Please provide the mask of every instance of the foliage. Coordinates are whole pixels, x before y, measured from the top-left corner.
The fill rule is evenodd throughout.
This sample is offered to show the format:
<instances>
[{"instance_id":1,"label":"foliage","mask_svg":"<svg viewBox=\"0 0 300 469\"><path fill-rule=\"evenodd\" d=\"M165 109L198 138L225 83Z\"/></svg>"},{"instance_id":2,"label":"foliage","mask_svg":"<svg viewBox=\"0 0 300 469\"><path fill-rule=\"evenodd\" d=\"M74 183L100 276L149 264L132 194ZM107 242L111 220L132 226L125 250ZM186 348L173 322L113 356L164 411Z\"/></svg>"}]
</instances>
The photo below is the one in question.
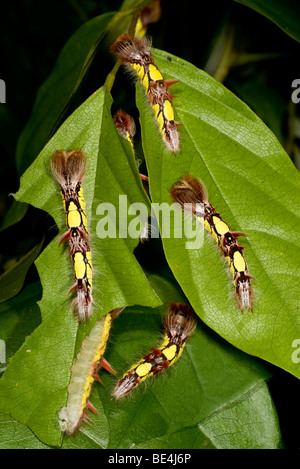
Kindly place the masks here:
<instances>
[{"instance_id":1,"label":"foliage","mask_svg":"<svg viewBox=\"0 0 300 469\"><path fill-rule=\"evenodd\" d=\"M123 448L128 449L277 448L299 446L293 435L293 425L286 419L286 409L292 421L300 377L298 362L292 359L295 340L299 339L299 173L296 168L298 151L295 135L298 119L295 107L289 103L291 89L282 91L281 85L270 90L269 81L274 65L286 65L286 51L299 44L265 18L233 2L223 2L212 33L206 30L206 40L200 49L193 36L176 37L170 42L169 20L180 29L178 14L173 11L182 8L177 1L170 12L162 1L162 19L148 28L154 42L153 56L165 79L179 79L172 89L176 119L180 124L181 154L175 155L165 149L143 89L138 83L135 88L109 53L109 46L119 34L133 28L139 13L149 2L136 0L115 5L116 12L103 1L101 12L90 1L77 11L78 19L60 53L61 44L56 45L58 60L38 91L31 115L19 137L15 152L2 172L10 182L7 192L15 192L13 204L5 200L1 233L3 249L0 304L0 337L6 344L7 359L0 381L0 447L5 448ZM103 201L119 207L119 196L127 196L127 206L140 201L150 209L150 203L171 203L169 189L184 174L194 174L205 181L211 201L233 230L246 232L248 236L243 243L254 281L255 311L241 313L236 304L226 266L210 238L205 235L203 249L186 249L186 237L177 238L171 226L171 235L140 244L136 238L101 239L97 236L98 206ZM99 412L90 426L84 423L74 438L63 438L58 423L57 414L66 401L71 365L83 339L97 319L116 307L127 307L114 322L106 357L119 374L148 348L159 344L162 315L171 301L189 301L197 314L198 327L178 364L135 392L134 396L121 402L111 400L110 393L116 379L101 372L103 384L94 384L91 400ZM78 325L71 312L67 291L72 281L72 268L67 249L58 245L59 235L65 230L60 195L49 167L49 156L57 149L82 148L88 156L88 169L84 184L95 269L94 284L95 310L91 322ZM297 40L298 9L292 15L279 0L269 10L263 2L242 2L267 16ZM270 28L274 44L280 43L282 48L250 50L257 37L250 31L242 31L235 25L246 11L258 28ZM135 140L136 156L129 143L118 136L111 116L120 106L135 117L138 130ZM140 170L149 174L150 199L144 190L135 158L141 159ZM7 128L14 127L6 108L3 119ZM211 12L208 6L204 16L208 25ZM293 68L286 67L286 75L293 74ZM288 109L288 127L283 127ZM20 177L19 191L14 182ZM270 95L277 98L269 104Z\"/></svg>"}]
</instances>

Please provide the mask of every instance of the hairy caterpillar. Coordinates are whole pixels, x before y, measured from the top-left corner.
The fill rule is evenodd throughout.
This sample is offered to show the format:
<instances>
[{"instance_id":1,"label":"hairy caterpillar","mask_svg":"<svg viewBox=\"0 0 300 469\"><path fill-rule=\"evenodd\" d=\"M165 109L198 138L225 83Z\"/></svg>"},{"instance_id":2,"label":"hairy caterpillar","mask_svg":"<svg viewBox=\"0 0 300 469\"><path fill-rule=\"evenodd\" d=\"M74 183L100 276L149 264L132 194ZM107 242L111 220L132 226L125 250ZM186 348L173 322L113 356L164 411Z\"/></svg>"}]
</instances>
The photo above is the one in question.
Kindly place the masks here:
<instances>
[{"instance_id":1,"label":"hairy caterpillar","mask_svg":"<svg viewBox=\"0 0 300 469\"><path fill-rule=\"evenodd\" d=\"M130 143L134 154L135 153L134 144L134 137L136 129L135 124L133 118L122 110L118 110L113 117L114 123L119 135ZM148 218L145 222L144 227L141 229L140 238L141 243L144 243L144 241L149 239L149 233L151 230ZM149 197L148 180L148 176L144 175L140 173L140 177L142 181L143 186ZM139 166L140 162L139 160L136 160L137 166Z\"/></svg>"},{"instance_id":2,"label":"hairy caterpillar","mask_svg":"<svg viewBox=\"0 0 300 469\"><path fill-rule=\"evenodd\" d=\"M180 204L183 210L191 211L197 220L203 224L205 228L215 240L229 265L229 268L233 278L237 300L242 311L246 308L252 310L253 291L250 281L252 277L249 275L246 261L243 254L243 247L238 244L237 237L247 235L243 232L231 231L228 225L210 203L208 199L208 195L205 186L199 179L189 176L181 179L171 190L171 198Z\"/></svg>"},{"instance_id":3,"label":"hairy caterpillar","mask_svg":"<svg viewBox=\"0 0 300 469\"><path fill-rule=\"evenodd\" d=\"M100 320L95 323L90 333L84 340L73 364L71 368L71 379L68 388L68 398L67 405L62 408L59 413L59 424L62 431L69 435L73 435L79 427L82 421L88 422L88 409L96 413L98 412L89 401L89 397L93 382L97 381L101 382L98 373L101 367L114 374L115 372L103 356L105 352L113 319L114 319L121 313L124 308L119 308L112 311Z\"/></svg>"},{"instance_id":4,"label":"hairy caterpillar","mask_svg":"<svg viewBox=\"0 0 300 469\"><path fill-rule=\"evenodd\" d=\"M136 130L135 122L131 116L122 110L120 109L114 114L113 119L114 123L119 135L130 143L134 154L135 154L134 143L134 137ZM143 181L148 181L148 177L142 174L139 175ZM136 160L137 167L141 164L141 160Z\"/></svg>"},{"instance_id":5,"label":"hairy caterpillar","mask_svg":"<svg viewBox=\"0 0 300 469\"><path fill-rule=\"evenodd\" d=\"M194 313L192 309L189 305L181 303L171 303L166 317L163 322L164 328L164 336L163 341L158 348L152 348L148 354L130 367L130 369L124 374L115 387L112 393L113 397L117 400L121 399L127 395L141 383L150 377L154 376L175 363L181 355L185 346L186 341L192 334L196 326L196 322L194 318Z\"/></svg>"},{"instance_id":6,"label":"hairy caterpillar","mask_svg":"<svg viewBox=\"0 0 300 469\"><path fill-rule=\"evenodd\" d=\"M179 151L179 135L177 129L179 124L175 122L174 112L171 100L173 95L170 95L168 86L174 83L178 80L171 81L173 82L168 81L169 85L163 80L157 80L150 83L150 99L160 131L164 139L169 150L174 152Z\"/></svg>"},{"instance_id":7,"label":"hairy caterpillar","mask_svg":"<svg viewBox=\"0 0 300 469\"><path fill-rule=\"evenodd\" d=\"M165 81L161 73L155 63L151 54L151 41L145 37L134 37L126 33L121 35L111 47L111 52L120 57L122 63L130 69L135 71L144 87L154 112L155 118L158 124L160 132L168 150L172 152L179 152L179 137L176 123L174 119L174 113L171 101L172 97L169 92L168 87L177 82L177 80Z\"/></svg>"},{"instance_id":8,"label":"hairy caterpillar","mask_svg":"<svg viewBox=\"0 0 300 469\"><path fill-rule=\"evenodd\" d=\"M67 240L69 245L71 258L72 258L76 282L70 289L69 292L74 290L78 291L76 297L72 305L76 306L78 318L80 321L88 319L92 313L92 305L93 301L92 294L92 256L89 244L89 234L87 225L86 208L83 192L82 183L85 171L86 163L84 154L79 150L72 151L58 151L53 154L51 158L51 168L54 176L60 186L66 218L67 231L61 238L59 244Z\"/></svg>"}]
</instances>

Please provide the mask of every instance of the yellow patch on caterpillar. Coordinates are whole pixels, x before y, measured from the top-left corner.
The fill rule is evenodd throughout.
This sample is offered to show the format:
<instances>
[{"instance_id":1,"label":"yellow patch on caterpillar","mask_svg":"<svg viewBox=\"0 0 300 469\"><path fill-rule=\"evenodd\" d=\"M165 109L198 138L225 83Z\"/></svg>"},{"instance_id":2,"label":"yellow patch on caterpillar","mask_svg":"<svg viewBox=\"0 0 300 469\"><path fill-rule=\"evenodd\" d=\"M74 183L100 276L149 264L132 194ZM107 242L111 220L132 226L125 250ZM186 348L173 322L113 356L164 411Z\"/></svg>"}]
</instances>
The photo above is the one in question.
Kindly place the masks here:
<instances>
[{"instance_id":1,"label":"yellow patch on caterpillar","mask_svg":"<svg viewBox=\"0 0 300 469\"><path fill-rule=\"evenodd\" d=\"M139 64L133 63L132 62L131 66L136 72L140 79L143 86L145 87L146 91L147 92L148 92L149 84L149 78L143 66Z\"/></svg>"},{"instance_id":2,"label":"yellow patch on caterpillar","mask_svg":"<svg viewBox=\"0 0 300 469\"><path fill-rule=\"evenodd\" d=\"M135 368L135 372L139 378L146 378L149 374L150 373L152 368L151 363L143 363L143 362L136 367Z\"/></svg>"},{"instance_id":3,"label":"yellow patch on caterpillar","mask_svg":"<svg viewBox=\"0 0 300 469\"><path fill-rule=\"evenodd\" d=\"M173 345L169 345L164 348L162 348L162 351L165 356L168 360L170 362L174 360L179 353L179 351L177 355L177 348L176 344L171 344Z\"/></svg>"},{"instance_id":4,"label":"yellow patch on caterpillar","mask_svg":"<svg viewBox=\"0 0 300 469\"><path fill-rule=\"evenodd\" d=\"M161 73L157 67L154 63L150 63L148 68L149 72L150 79L151 79L152 81L163 80L163 77Z\"/></svg>"},{"instance_id":5,"label":"yellow patch on caterpillar","mask_svg":"<svg viewBox=\"0 0 300 469\"><path fill-rule=\"evenodd\" d=\"M158 104L154 104L152 107L154 111L155 117L156 120L159 126L159 130L162 134L164 131L164 125L165 121L164 116L160 109L160 105Z\"/></svg>"},{"instance_id":6,"label":"yellow patch on caterpillar","mask_svg":"<svg viewBox=\"0 0 300 469\"><path fill-rule=\"evenodd\" d=\"M70 228L75 228L80 226L82 221L81 218L81 216L79 212L77 207L73 201L71 201L68 208L67 217L67 226Z\"/></svg>"},{"instance_id":7,"label":"yellow patch on caterpillar","mask_svg":"<svg viewBox=\"0 0 300 469\"><path fill-rule=\"evenodd\" d=\"M85 278L86 274L86 268L85 257L83 253L81 252L76 252L73 257L74 265L75 276L77 280L81 280Z\"/></svg>"},{"instance_id":8,"label":"yellow patch on caterpillar","mask_svg":"<svg viewBox=\"0 0 300 469\"><path fill-rule=\"evenodd\" d=\"M163 110L165 118L169 121L174 121L174 111L171 103L169 100L165 100L163 104Z\"/></svg>"},{"instance_id":9,"label":"yellow patch on caterpillar","mask_svg":"<svg viewBox=\"0 0 300 469\"><path fill-rule=\"evenodd\" d=\"M230 231L228 226L221 218L214 215L213 214L212 218L216 232L221 236L226 234L226 233Z\"/></svg>"},{"instance_id":10,"label":"yellow patch on caterpillar","mask_svg":"<svg viewBox=\"0 0 300 469\"><path fill-rule=\"evenodd\" d=\"M247 267L246 264L245 260L243 256L240 251L235 251L233 255L232 261L234 269L239 272L241 272L245 271Z\"/></svg>"}]
</instances>

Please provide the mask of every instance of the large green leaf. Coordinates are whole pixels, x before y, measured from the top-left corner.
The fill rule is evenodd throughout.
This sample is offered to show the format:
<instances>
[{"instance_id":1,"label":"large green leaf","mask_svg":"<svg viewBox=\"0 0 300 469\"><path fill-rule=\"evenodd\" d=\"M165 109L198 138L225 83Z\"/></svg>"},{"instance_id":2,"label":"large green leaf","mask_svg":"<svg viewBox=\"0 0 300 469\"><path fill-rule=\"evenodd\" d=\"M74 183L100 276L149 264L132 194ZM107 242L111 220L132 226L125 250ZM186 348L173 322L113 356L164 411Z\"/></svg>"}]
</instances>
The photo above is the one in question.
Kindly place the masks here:
<instances>
[{"instance_id":1,"label":"large green leaf","mask_svg":"<svg viewBox=\"0 0 300 469\"><path fill-rule=\"evenodd\" d=\"M142 186L132 150L129 143L122 140L117 133L110 114L111 98L105 87L97 91L72 114L59 129L21 179L21 187L15 198L49 212L55 220L62 234L66 229L59 189L51 174L49 163L51 154L57 149L81 149L87 154L88 164L86 177L83 185L87 207L87 215L90 222L91 246L95 271L93 280L95 308L92 318L87 325L83 324L78 328L78 323L70 309L71 300L66 293L75 281L67 247L58 247L58 236L53 240L42 253L36 262L43 288L43 296L40 303L42 322L26 340L10 362L1 380L0 387L0 410L10 414L19 421L26 424L44 442L51 445L59 445L61 437L57 416L58 411L66 402L70 370L74 356L85 335L95 321L114 308L136 304L155 306L161 303L132 253L139 239L117 237L101 239L97 237L97 209L100 202L107 202L118 208L120 195L127 195L127 204L124 208L125 214L130 203L136 202L150 204Z\"/></svg>"},{"instance_id":2,"label":"large green leaf","mask_svg":"<svg viewBox=\"0 0 300 469\"><path fill-rule=\"evenodd\" d=\"M225 339L245 352L262 358L300 377L299 365L292 360L292 343L300 335L299 294L300 283L299 222L299 173L273 134L247 106L213 78L190 64L169 54L155 50L154 57L165 78L180 80L171 90L177 96L174 100L176 119L183 124L179 128L182 153L175 155L166 151L161 140L153 114L140 85L137 89L144 152L148 167L152 202L171 204L169 191L179 178L188 174L201 178L207 187L211 203L227 222L233 231L244 231L250 236L241 240L251 274L254 278L254 311L241 313L234 296L232 280L228 274L228 267L208 234L204 233L203 246L199 249L186 249L186 236L176 238L173 231L162 240L169 265L199 317Z\"/></svg>"},{"instance_id":3,"label":"large green leaf","mask_svg":"<svg viewBox=\"0 0 300 469\"><path fill-rule=\"evenodd\" d=\"M222 410L222 412L217 412L199 425L199 427L211 440L217 447L229 449L268 449L280 448L283 446L281 440L279 428L277 424L276 413L274 413L274 405L265 383L260 383L239 400L233 404Z\"/></svg>"},{"instance_id":4,"label":"large green leaf","mask_svg":"<svg viewBox=\"0 0 300 469\"><path fill-rule=\"evenodd\" d=\"M280 444L280 433L276 413L264 381L270 374L258 361L236 350L206 327L202 322L198 320L198 327L178 364L154 380L136 390L134 394L123 402L112 402L110 393L116 379L102 372L101 377L105 385L94 383L90 399L99 412L97 416L91 415L91 425L83 423L74 437L64 438L62 448L121 448L142 449L245 448L277 448ZM106 356L120 374L134 360L150 347L160 343L161 316L165 311L170 301L186 301L176 284L157 275L148 275L151 285L162 299L163 305L156 309L136 307L129 307L114 321ZM0 446L4 448L34 448L43 446L26 425L0 414ZM17 298L29 312L36 308L35 298L40 295L33 284L25 295L25 291L7 303L5 317L1 323L1 328L9 329L9 323L15 322ZM45 408L40 421L44 424L49 417ZM28 349L29 340L25 345L27 354L32 353L32 341ZM48 365L42 374L42 378L47 379ZM35 400L40 392L35 391ZM16 400L18 406L23 403ZM18 386L23 384L18 379ZM50 352L49 359L54 358ZM7 337L8 345L11 339Z\"/></svg>"},{"instance_id":5,"label":"large green leaf","mask_svg":"<svg viewBox=\"0 0 300 469\"><path fill-rule=\"evenodd\" d=\"M216 437L214 445L210 443L213 425L209 428L208 420L218 411L220 417L229 418L229 408L242 405L251 408L251 401L255 400L251 394L260 383L262 392L257 398L256 405L265 406L266 415L261 415L252 408L252 413L240 410L240 420L236 422L236 446L247 447L247 440L244 434L248 424L248 436L255 444L274 448L278 446L280 439L277 417L264 381L270 374L259 361L235 349L215 334L199 319L197 329L188 343L181 358L176 365L149 382L141 384L130 397L118 402L109 399L110 392L115 383L112 376L103 375L104 387L96 385L102 400L110 428L109 448L144 448L185 449L211 447L229 447L228 442ZM155 309L135 307L127 308L114 324L106 356L117 370L120 376L137 359L151 347L157 346L161 341L161 319L171 301L187 301L176 284L159 276L149 275L149 280L163 301L163 306ZM222 423L216 423L215 431L221 433ZM256 419L256 430L250 427ZM263 425L267 417L269 424ZM259 443L259 431L262 439Z\"/></svg>"},{"instance_id":6,"label":"large green leaf","mask_svg":"<svg viewBox=\"0 0 300 469\"><path fill-rule=\"evenodd\" d=\"M116 14L112 12L101 15L83 24L65 44L52 71L49 76L39 89L36 98L31 115L17 142L16 155L16 163L19 174L22 174L33 161L56 130L63 118L72 97L75 93L85 76L95 54L97 48L107 32L109 25ZM27 206L14 201L1 229L4 229L20 220L26 212Z\"/></svg>"},{"instance_id":7,"label":"large green leaf","mask_svg":"<svg viewBox=\"0 0 300 469\"><path fill-rule=\"evenodd\" d=\"M16 296L0 305L0 338L5 344L5 362L6 364L23 343L26 337L40 324L41 320L40 310L37 303L41 298L42 291L40 282L38 281L27 286Z\"/></svg>"},{"instance_id":8,"label":"large green leaf","mask_svg":"<svg viewBox=\"0 0 300 469\"><path fill-rule=\"evenodd\" d=\"M50 75L39 89L30 118L20 136L17 144L16 159L18 169L20 174L29 166L56 130L62 121L72 98L82 82L100 46L104 54L117 36L127 30L136 12L147 5L151 0L143 1L133 0L122 5L120 12L109 12L93 18L82 25L70 38L64 46ZM108 67L107 74L111 64L100 63L101 68Z\"/></svg>"},{"instance_id":9,"label":"large green leaf","mask_svg":"<svg viewBox=\"0 0 300 469\"><path fill-rule=\"evenodd\" d=\"M298 1L292 0L287 1L285 0L234 0L245 5L253 9L262 14L268 18L280 27L286 33L298 41L300 41L300 30L299 26L300 16L300 6Z\"/></svg>"},{"instance_id":10,"label":"large green leaf","mask_svg":"<svg viewBox=\"0 0 300 469\"><path fill-rule=\"evenodd\" d=\"M210 449L214 448L221 449L273 449L282 447L280 432L277 421L276 412L274 413L273 404L265 382L259 384L233 403L220 409L194 427L189 428L146 441L139 445L134 445L134 448L151 449Z\"/></svg>"},{"instance_id":11,"label":"large green leaf","mask_svg":"<svg viewBox=\"0 0 300 469\"><path fill-rule=\"evenodd\" d=\"M38 92L31 116L27 124L19 138L17 146L16 159L17 164L20 174L29 166L53 134L57 126L70 99L78 88L84 77L91 62L97 46L103 38L112 19L116 13L107 13L94 18L83 24L66 43L59 56L57 62L48 78L40 88Z\"/></svg>"},{"instance_id":12,"label":"large green leaf","mask_svg":"<svg viewBox=\"0 0 300 469\"><path fill-rule=\"evenodd\" d=\"M42 240L39 244L35 246L27 253L23 256L14 264L0 276L0 304L18 294L22 287L28 270L38 255L41 249L44 240Z\"/></svg>"},{"instance_id":13,"label":"large green leaf","mask_svg":"<svg viewBox=\"0 0 300 469\"><path fill-rule=\"evenodd\" d=\"M0 449L45 449L49 448L38 440L29 428L4 414L0 414Z\"/></svg>"},{"instance_id":14,"label":"large green leaf","mask_svg":"<svg viewBox=\"0 0 300 469\"><path fill-rule=\"evenodd\" d=\"M64 119L71 101L83 80L101 44L102 51L107 51L110 44L114 42L118 35L127 30L137 11L146 6L152 0L142 1L134 0L123 3L119 12L109 12L93 18L85 23L72 35L63 48L49 76L39 89L36 98L31 115L17 142L16 157L16 162L19 174L23 173L36 157ZM19 221L25 213L27 208L26 204L20 204L15 201L3 223L2 230ZM109 61L107 66L109 71Z\"/></svg>"},{"instance_id":15,"label":"large green leaf","mask_svg":"<svg viewBox=\"0 0 300 469\"><path fill-rule=\"evenodd\" d=\"M141 445L135 445L134 448L165 449L173 450L174 448L183 449L276 449L282 447L280 432L273 406L266 384L260 383L235 402L217 411L198 425L170 434L143 442Z\"/></svg>"},{"instance_id":16,"label":"large green leaf","mask_svg":"<svg viewBox=\"0 0 300 469\"><path fill-rule=\"evenodd\" d=\"M5 215L1 226L0 228L0 232L8 228L21 220L25 215L27 211L29 205L20 203L14 200L12 204Z\"/></svg>"}]
</instances>

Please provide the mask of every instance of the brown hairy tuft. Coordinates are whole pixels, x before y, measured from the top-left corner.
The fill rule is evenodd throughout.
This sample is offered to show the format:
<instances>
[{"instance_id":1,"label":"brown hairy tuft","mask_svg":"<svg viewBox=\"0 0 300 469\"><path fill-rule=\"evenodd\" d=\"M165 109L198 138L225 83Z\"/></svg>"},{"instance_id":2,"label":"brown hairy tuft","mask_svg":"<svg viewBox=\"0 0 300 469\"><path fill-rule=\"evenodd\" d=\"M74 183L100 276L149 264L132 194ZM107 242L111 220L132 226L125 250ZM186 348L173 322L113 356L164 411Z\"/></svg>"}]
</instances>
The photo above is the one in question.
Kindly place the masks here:
<instances>
[{"instance_id":1,"label":"brown hairy tuft","mask_svg":"<svg viewBox=\"0 0 300 469\"><path fill-rule=\"evenodd\" d=\"M126 136L126 132L128 132L131 139L132 140L135 134L136 130L135 122L131 116L122 110L120 108L115 114L113 118L115 126L119 133L123 138L127 138Z\"/></svg>"},{"instance_id":2,"label":"brown hairy tuft","mask_svg":"<svg viewBox=\"0 0 300 469\"><path fill-rule=\"evenodd\" d=\"M151 40L146 37L135 37L129 34L125 33L118 37L114 44L110 45L110 52L120 57L122 62L126 63L135 62L139 62L145 54L146 55L150 56L151 44Z\"/></svg>"},{"instance_id":3,"label":"brown hairy tuft","mask_svg":"<svg viewBox=\"0 0 300 469\"><path fill-rule=\"evenodd\" d=\"M66 151L62 150L54 153L51 158L51 167L53 174L61 186L65 183L67 179L68 179L74 183L81 183L83 179L85 171L86 163L85 156L81 150Z\"/></svg>"},{"instance_id":4,"label":"brown hairy tuft","mask_svg":"<svg viewBox=\"0 0 300 469\"><path fill-rule=\"evenodd\" d=\"M169 307L168 313L166 318L164 322L164 327L166 332L175 332L178 334L185 335L183 336L188 337L192 334L196 327L195 315L194 311L190 305L185 303L171 303Z\"/></svg>"},{"instance_id":5,"label":"brown hairy tuft","mask_svg":"<svg viewBox=\"0 0 300 469\"><path fill-rule=\"evenodd\" d=\"M191 176L186 176L179 180L179 182L173 186L170 192L172 199L181 205L188 204L200 204L206 202L208 198L206 189L203 183L198 179Z\"/></svg>"}]
</instances>

